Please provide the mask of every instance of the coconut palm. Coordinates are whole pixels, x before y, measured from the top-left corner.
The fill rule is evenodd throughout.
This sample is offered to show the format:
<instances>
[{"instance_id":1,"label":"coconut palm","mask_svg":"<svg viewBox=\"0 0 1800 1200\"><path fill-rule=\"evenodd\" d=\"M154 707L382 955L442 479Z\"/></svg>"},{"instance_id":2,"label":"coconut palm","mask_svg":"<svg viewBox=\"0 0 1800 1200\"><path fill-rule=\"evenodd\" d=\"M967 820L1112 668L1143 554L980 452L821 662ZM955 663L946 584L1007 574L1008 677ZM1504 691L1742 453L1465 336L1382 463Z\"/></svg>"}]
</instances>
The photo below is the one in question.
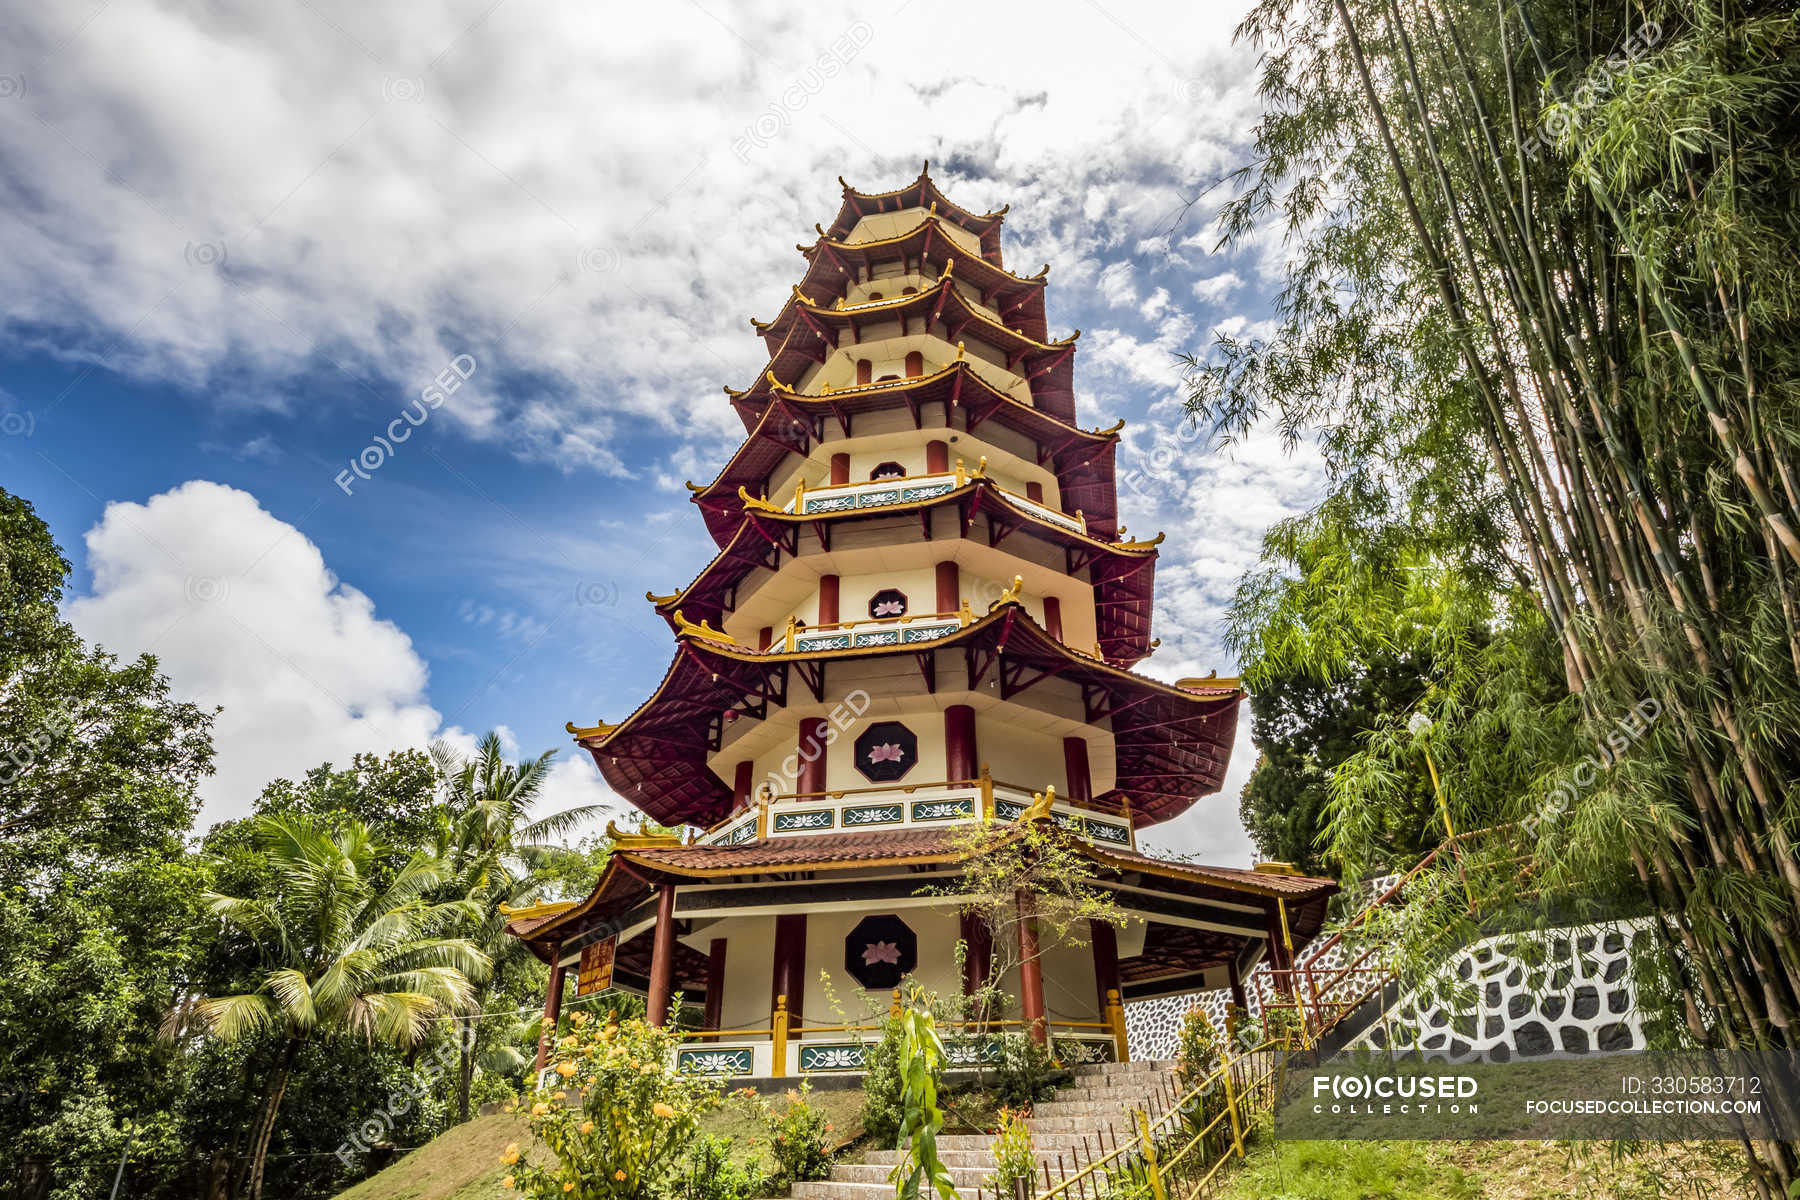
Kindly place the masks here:
<instances>
[{"instance_id":1,"label":"coconut palm","mask_svg":"<svg viewBox=\"0 0 1800 1200\"><path fill-rule=\"evenodd\" d=\"M264 960L259 987L246 994L194 998L171 1012L163 1031L171 1037L195 1023L224 1040L270 1035L281 1042L252 1131L246 1190L251 1200L260 1200L269 1141L294 1062L303 1045L318 1038L349 1037L400 1048L412 1047L426 1035L435 1016L468 1008L476 981L488 974L489 957L468 939L448 934L479 921L481 907L468 899L434 900L431 894L449 878L449 869L432 855L416 854L391 877L382 876L381 850L365 826L353 820L334 831L304 815L259 818L255 830L275 881L271 894L244 898L208 892L202 899L212 913L256 944Z\"/></svg>"},{"instance_id":2,"label":"coconut palm","mask_svg":"<svg viewBox=\"0 0 1800 1200\"><path fill-rule=\"evenodd\" d=\"M547 856L562 848L554 841L603 811L603 805L582 806L534 819L532 813L555 752L513 763L506 762L500 737L492 731L480 740L473 758L465 758L442 740L432 744L431 753L445 782L446 803L436 851L453 874L444 891L478 900L481 912L469 936L492 960L495 970L475 985L473 1014L461 1024L458 1102L460 1120L468 1120L481 1010L503 979L512 971L534 961L522 942L506 933L507 915L503 908L536 900L541 887L533 870Z\"/></svg>"}]
</instances>

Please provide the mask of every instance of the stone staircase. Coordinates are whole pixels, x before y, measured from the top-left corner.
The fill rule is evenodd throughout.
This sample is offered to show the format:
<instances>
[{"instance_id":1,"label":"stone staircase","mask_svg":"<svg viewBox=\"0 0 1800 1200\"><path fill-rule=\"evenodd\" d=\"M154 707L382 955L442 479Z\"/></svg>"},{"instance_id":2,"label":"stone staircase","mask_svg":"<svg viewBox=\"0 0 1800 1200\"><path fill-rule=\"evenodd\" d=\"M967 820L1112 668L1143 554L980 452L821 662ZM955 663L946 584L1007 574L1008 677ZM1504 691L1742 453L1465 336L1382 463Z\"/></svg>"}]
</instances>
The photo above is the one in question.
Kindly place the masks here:
<instances>
[{"instance_id":1,"label":"stone staircase","mask_svg":"<svg viewBox=\"0 0 1800 1200\"><path fill-rule=\"evenodd\" d=\"M1047 1166L1051 1185L1137 1136L1133 1110L1142 1108L1154 1117L1166 1109L1179 1094L1172 1073L1172 1061L1094 1064L1075 1068L1075 1086L1057 1090L1054 1099L1035 1105L1028 1121L1038 1161L1038 1192L1046 1190L1043 1173ZM899 1150L870 1151L862 1164L836 1166L829 1180L794 1184L791 1200L886 1200L895 1194L887 1175L903 1155ZM992 1138L986 1135L945 1135L937 1139L940 1158L950 1171L961 1200L994 1200Z\"/></svg>"}]
</instances>

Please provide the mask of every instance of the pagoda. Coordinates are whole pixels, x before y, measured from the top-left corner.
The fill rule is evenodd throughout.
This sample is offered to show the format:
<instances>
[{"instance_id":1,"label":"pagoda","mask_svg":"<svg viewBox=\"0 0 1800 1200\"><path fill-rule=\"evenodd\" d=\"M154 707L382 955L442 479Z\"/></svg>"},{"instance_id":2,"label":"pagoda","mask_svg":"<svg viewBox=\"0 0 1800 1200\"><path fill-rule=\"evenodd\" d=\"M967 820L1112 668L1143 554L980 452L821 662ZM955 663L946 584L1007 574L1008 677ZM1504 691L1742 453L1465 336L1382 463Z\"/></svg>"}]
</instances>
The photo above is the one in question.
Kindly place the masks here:
<instances>
[{"instance_id":1,"label":"pagoda","mask_svg":"<svg viewBox=\"0 0 1800 1200\"><path fill-rule=\"evenodd\" d=\"M1094 878L1134 920L1096 927L1082 945L1038 944L1035 924L1019 920L1002 990L1021 999L1020 1026L1086 1058L1125 1059L1123 1004L1134 999L1231 986L1265 956L1279 970L1319 928L1335 885L1269 863L1252 871L1169 861L1140 851L1138 835L1220 789L1243 695L1234 679L1159 682L1132 669L1148 656L1157 538L1132 540L1118 523L1113 466L1121 427L1091 430L1077 423L1072 376L1077 334L1054 339L1045 320L1047 270L1020 277L1001 261L1002 211L974 214L945 198L927 171L898 191L869 195L845 186L839 213L802 252L807 268L771 321L753 321L770 359L747 389L726 390L748 436L712 482L687 485L719 552L681 589L649 598L674 634L674 657L654 695L617 723L568 728L614 790L659 827L691 827L688 836L621 832L599 883L584 900L514 912L510 929L551 966L544 1027L553 1030L570 970L582 995L611 987L645 995L651 1020L662 1024L679 993L696 1029L680 1055L684 1069L747 1077L862 1070L864 1042L832 1006L860 990L879 1008L904 976L936 991L980 988L994 963L993 936L955 900L974 824L1045 821L1091 862Z\"/></svg>"}]
</instances>

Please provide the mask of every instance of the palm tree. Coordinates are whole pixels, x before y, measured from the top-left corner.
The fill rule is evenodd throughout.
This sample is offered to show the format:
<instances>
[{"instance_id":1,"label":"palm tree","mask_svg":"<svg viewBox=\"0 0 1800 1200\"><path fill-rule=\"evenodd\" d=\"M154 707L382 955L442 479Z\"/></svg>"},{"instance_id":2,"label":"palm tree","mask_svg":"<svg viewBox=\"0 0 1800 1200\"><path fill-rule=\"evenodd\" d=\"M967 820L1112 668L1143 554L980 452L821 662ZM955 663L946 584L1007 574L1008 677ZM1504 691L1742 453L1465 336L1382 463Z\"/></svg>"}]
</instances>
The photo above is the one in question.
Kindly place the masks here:
<instances>
[{"instance_id":1,"label":"palm tree","mask_svg":"<svg viewBox=\"0 0 1800 1200\"><path fill-rule=\"evenodd\" d=\"M462 1022L458 1084L459 1120L468 1120L480 1015L488 997L508 973L533 961L524 944L506 933L507 916L501 907L529 903L540 888L534 869L560 846L555 842L583 821L604 811L604 805L581 806L534 820L531 814L556 752L552 751L512 764L506 761L499 736L491 731L480 740L473 758L465 758L440 739L430 749L446 784L446 803L436 851L453 873L446 890L478 901L482 907L470 939L490 957L496 968L476 985L471 1017Z\"/></svg>"},{"instance_id":2,"label":"palm tree","mask_svg":"<svg viewBox=\"0 0 1800 1200\"><path fill-rule=\"evenodd\" d=\"M252 1130L247 1192L251 1200L260 1200L268 1147L289 1075L300 1049L311 1039L347 1036L405 1049L422 1039L435 1015L467 1009L477 980L489 973L489 957L469 940L444 934L480 920L480 907L468 899L434 900L430 894L447 880L449 869L435 857L418 853L382 884L381 850L365 826L354 820L333 831L306 816L262 817L256 823L256 839L267 854L276 885L268 896L234 897L209 892L202 898L211 912L255 943L264 959L259 987L246 994L194 998L168 1014L164 1034L173 1038L193 1021L228 1042L253 1035L274 1035L282 1044Z\"/></svg>"}]
</instances>

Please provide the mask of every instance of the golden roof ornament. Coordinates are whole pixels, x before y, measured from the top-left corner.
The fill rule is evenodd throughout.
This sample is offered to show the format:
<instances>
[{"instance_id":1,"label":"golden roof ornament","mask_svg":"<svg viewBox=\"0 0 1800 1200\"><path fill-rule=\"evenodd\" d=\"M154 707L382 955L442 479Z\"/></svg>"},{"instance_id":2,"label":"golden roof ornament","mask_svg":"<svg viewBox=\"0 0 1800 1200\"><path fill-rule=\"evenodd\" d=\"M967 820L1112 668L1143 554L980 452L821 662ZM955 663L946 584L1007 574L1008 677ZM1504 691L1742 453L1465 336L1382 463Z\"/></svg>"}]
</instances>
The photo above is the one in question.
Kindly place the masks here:
<instances>
[{"instance_id":1,"label":"golden roof ornament","mask_svg":"<svg viewBox=\"0 0 1800 1200\"><path fill-rule=\"evenodd\" d=\"M651 832L647 817L636 831L627 831L619 829L615 821L609 819L606 830L606 836L613 841L615 850L632 850L677 847L682 844L679 833L674 831L660 832Z\"/></svg>"},{"instance_id":2,"label":"golden roof ornament","mask_svg":"<svg viewBox=\"0 0 1800 1200\"><path fill-rule=\"evenodd\" d=\"M1136 540L1130 541L1124 540L1125 529L1121 527L1119 531L1120 540L1115 544L1117 548L1127 550L1144 550L1151 549L1161 544L1166 539L1166 532L1159 532L1155 537L1148 540Z\"/></svg>"},{"instance_id":3,"label":"golden roof ornament","mask_svg":"<svg viewBox=\"0 0 1800 1200\"><path fill-rule=\"evenodd\" d=\"M1205 690L1238 689L1241 683L1240 677L1221 677L1215 669L1205 677L1191 677L1178 680L1175 686L1184 690Z\"/></svg>"},{"instance_id":4,"label":"golden roof ornament","mask_svg":"<svg viewBox=\"0 0 1800 1200\"><path fill-rule=\"evenodd\" d=\"M738 489L738 496L747 509L778 514L782 512L780 508L763 498L752 496L744 485L740 485Z\"/></svg>"},{"instance_id":5,"label":"golden roof ornament","mask_svg":"<svg viewBox=\"0 0 1800 1200\"><path fill-rule=\"evenodd\" d=\"M1042 793L1034 793L1032 802L1021 815L1019 820L1026 823L1052 819L1052 807L1056 798L1054 785L1050 785Z\"/></svg>"},{"instance_id":6,"label":"golden roof ornament","mask_svg":"<svg viewBox=\"0 0 1800 1200\"><path fill-rule=\"evenodd\" d=\"M1004 590L999 597L990 607L989 612L993 611L999 607L1011 603L1019 603L1024 581L1022 575L1015 575L1011 586Z\"/></svg>"},{"instance_id":7,"label":"golden roof ornament","mask_svg":"<svg viewBox=\"0 0 1800 1200\"><path fill-rule=\"evenodd\" d=\"M565 722L565 730L580 740L598 737L604 737L609 735L621 726L614 724L609 724L602 721L591 727L578 727L572 722Z\"/></svg>"},{"instance_id":8,"label":"golden roof ornament","mask_svg":"<svg viewBox=\"0 0 1800 1200\"><path fill-rule=\"evenodd\" d=\"M692 636L734 646L740 645L736 640L721 630L712 628L707 622L703 621L697 624L687 621L684 616L682 610L676 609L672 615L679 636Z\"/></svg>"},{"instance_id":9,"label":"golden roof ornament","mask_svg":"<svg viewBox=\"0 0 1800 1200\"><path fill-rule=\"evenodd\" d=\"M679 599L682 594L680 591L664 596L660 596L647 590L645 596L647 600L657 607L661 607Z\"/></svg>"}]
</instances>

